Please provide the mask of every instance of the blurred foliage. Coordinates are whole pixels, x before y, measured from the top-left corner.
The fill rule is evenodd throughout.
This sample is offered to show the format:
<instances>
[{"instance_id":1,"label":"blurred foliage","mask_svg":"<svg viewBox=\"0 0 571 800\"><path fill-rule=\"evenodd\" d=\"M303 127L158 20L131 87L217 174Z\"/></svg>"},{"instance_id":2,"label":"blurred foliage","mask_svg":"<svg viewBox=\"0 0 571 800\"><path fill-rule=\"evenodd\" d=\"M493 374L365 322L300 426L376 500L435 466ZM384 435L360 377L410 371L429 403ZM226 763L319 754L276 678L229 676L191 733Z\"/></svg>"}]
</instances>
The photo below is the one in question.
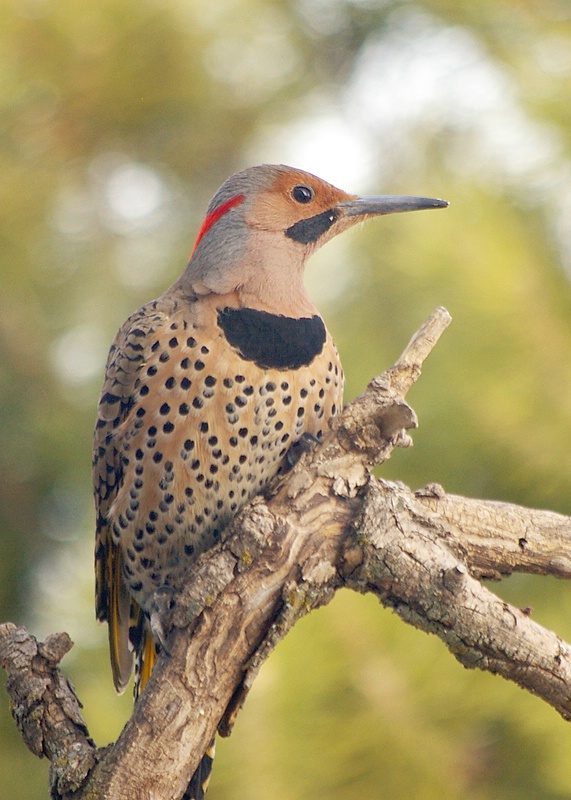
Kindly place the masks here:
<instances>
[{"instance_id":1,"label":"blurred foliage","mask_svg":"<svg viewBox=\"0 0 571 800\"><path fill-rule=\"evenodd\" d=\"M0 0L0 427L0 618L29 624L39 635L66 628L77 642L65 665L77 687L91 731L100 745L116 737L130 711L130 699L112 694L104 631L93 622L90 457L92 427L108 343L127 314L165 288L181 272L209 196L230 172L254 162L292 162L352 191L431 194L452 201L449 210L377 220L331 243L313 259L307 281L339 345L347 375L347 398L357 395L372 376L391 364L417 326L440 303L449 309L454 319L410 397L421 421L413 450L398 452L380 474L417 486L436 480L450 491L570 512L571 368L571 7L567 0L295 0L166 0L99 0ZM265 666L229 741L220 742L209 798L218 800L245 796L267 800L401 798L560 800L571 796L571 728L540 701L490 675L468 672L455 663L439 642L408 628L370 599L342 593L330 606L302 621ZM15 800L47 797L47 768L24 750L5 703L0 703L0 774L3 795ZM569 640L569 586L555 580L517 576L493 588L509 601L534 608L535 618Z\"/></svg>"}]
</instances>

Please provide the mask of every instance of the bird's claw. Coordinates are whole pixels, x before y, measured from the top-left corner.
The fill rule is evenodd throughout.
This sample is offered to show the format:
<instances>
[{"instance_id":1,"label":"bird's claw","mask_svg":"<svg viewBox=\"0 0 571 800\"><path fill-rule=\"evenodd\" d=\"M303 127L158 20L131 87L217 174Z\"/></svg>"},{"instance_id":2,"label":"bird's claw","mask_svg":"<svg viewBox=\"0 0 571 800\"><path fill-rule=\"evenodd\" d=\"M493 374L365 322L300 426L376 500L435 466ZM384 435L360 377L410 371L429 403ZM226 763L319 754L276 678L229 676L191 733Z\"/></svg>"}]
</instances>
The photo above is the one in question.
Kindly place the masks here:
<instances>
[{"instance_id":1,"label":"bird's claw","mask_svg":"<svg viewBox=\"0 0 571 800\"><path fill-rule=\"evenodd\" d=\"M299 440L293 443L288 450L285 456L286 471L288 471L294 467L304 453L313 451L319 440L314 434L306 431L302 435Z\"/></svg>"},{"instance_id":2,"label":"bird's claw","mask_svg":"<svg viewBox=\"0 0 571 800\"><path fill-rule=\"evenodd\" d=\"M170 586L162 586L154 593L152 609L150 613L149 619L151 631L154 641L160 645L161 651L170 656L171 650L168 644L168 632L165 627L165 623L168 613L174 605L173 592Z\"/></svg>"}]
</instances>

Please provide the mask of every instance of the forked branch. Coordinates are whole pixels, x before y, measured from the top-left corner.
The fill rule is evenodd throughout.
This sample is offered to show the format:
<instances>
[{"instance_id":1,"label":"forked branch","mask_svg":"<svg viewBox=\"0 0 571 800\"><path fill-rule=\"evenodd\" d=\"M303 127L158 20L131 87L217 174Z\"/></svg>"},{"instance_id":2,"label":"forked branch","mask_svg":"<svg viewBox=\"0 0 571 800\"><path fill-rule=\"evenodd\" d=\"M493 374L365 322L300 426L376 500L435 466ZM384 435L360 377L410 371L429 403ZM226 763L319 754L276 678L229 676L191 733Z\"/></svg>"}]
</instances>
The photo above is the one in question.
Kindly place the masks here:
<instances>
[{"instance_id":1,"label":"forked branch","mask_svg":"<svg viewBox=\"0 0 571 800\"><path fill-rule=\"evenodd\" d=\"M461 664L502 674L543 698L566 718L571 718L571 664L568 645L530 619L527 613L504 603L478 581L479 576L500 577L518 569L568 577L571 573L571 519L550 513L447 495L434 484L415 494L404 486L371 478L369 467L387 460L394 447L412 444L407 431L416 426L416 417L404 398L420 374L421 366L450 320L445 309L438 309L415 335L397 363L378 378L333 421L330 433L312 453L305 454L291 472L236 517L221 544L201 557L190 569L185 587L178 593L166 618L170 655L159 658L148 685L117 742L105 751L97 751L86 734L72 691L52 665L41 692L26 689L26 673L35 669L46 645L35 645L37 653L24 667L13 642L29 635L13 626L3 626L0 653L11 676L9 689L19 697L15 714L24 738L35 753L51 758L53 797L148 799L152 797L179 798L215 730L227 735L263 661L301 616L329 601L340 587L373 593L406 621L441 638ZM26 719L42 719L42 742L50 737L49 722L55 712L41 716L55 697L59 714L69 721L58 747L38 746Z\"/></svg>"}]
</instances>

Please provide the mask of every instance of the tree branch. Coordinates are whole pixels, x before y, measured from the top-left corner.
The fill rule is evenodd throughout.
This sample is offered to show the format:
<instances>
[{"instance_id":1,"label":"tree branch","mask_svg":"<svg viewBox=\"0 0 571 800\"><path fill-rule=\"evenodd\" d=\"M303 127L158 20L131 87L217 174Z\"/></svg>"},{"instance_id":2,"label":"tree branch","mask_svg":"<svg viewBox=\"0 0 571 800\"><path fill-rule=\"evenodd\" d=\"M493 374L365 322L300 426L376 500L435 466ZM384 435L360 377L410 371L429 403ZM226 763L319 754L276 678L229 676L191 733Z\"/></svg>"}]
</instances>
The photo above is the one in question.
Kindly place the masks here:
<instances>
[{"instance_id":1,"label":"tree branch","mask_svg":"<svg viewBox=\"0 0 571 800\"><path fill-rule=\"evenodd\" d=\"M450 320L446 310L438 309L415 335L396 364L377 379L332 422L330 434L267 494L242 511L225 533L225 541L193 563L184 587L174 598L164 596L170 655L159 658L145 691L117 742L105 751L95 751L76 708L70 713L70 696L55 690L60 679L52 658L47 685L50 698L27 689L22 675L33 668L32 661L8 682L21 733L36 754L60 755L52 774L53 797L126 798L179 798L215 730L227 736L263 661L301 616L330 600L341 586L372 593L409 623L440 637L462 664L498 673L542 697L566 718L571 718L571 666L568 645L530 619L528 614L500 600L477 580L481 577L500 577L517 570L570 577L571 520L552 513L446 495L436 484L413 494L405 485L372 479L368 468L387 459L395 446L410 446L408 430L416 426L416 415L403 399L420 374L421 366ZM28 715L35 720L39 706L50 708L52 694L60 706L45 718L63 716L68 737L62 747L38 746L36 733L30 737ZM13 639L25 635L7 624L3 629L2 659L10 671L19 660ZM50 735L49 724L42 725L43 743Z\"/></svg>"},{"instance_id":2,"label":"tree branch","mask_svg":"<svg viewBox=\"0 0 571 800\"><path fill-rule=\"evenodd\" d=\"M373 546L363 548L363 561L346 584L360 591L373 591L383 603L416 627L439 636L456 658L466 667L483 669L503 676L544 699L566 719L571 719L571 656L569 646L553 633L532 621L527 610L518 609L501 600L470 574L467 564L474 564L479 573L488 572L491 559L483 546L485 527L472 539L469 531L453 541L444 518L425 510L423 501L401 486L384 482L370 487L361 516L360 536ZM490 504L444 496L439 501L452 506L462 519L478 505L482 514L500 505L500 516L507 523L501 538L512 537L511 550L523 549L518 543L529 529L528 510L506 504ZM546 540L552 534L555 514L537 511L533 513L536 524L535 537L541 551L547 550ZM501 568L508 561L514 570L522 564L528 572L529 562L524 548L523 559L500 557ZM571 520L560 517L569 532ZM456 553L464 553L470 556L463 560ZM488 530L495 532L495 520Z\"/></svg>"},{"instance_id":3,"label":"tree branch","mask_svg":"<svg viewBox=\"0 0 571 800\"><path fill-rule=\"evenodd\" d=\"M446 495L440 486L433 484L415 493L421 512L440 522L442 536L457 556L465 561L474 576L499 579L515 571L551 575L561 578L571 578L571 518L553 512L524 508L507 503L470 499L453 495Z\"/></svg>"},{"instance_id":4,"label":"tree branch","mask_svg":"<svg viewBox=\"0 0 571 800\"><path fill-rule=\"evenodd\" d=\"M53 797L69 796L81 786L85 777L94 766L98 754L81 715L81 705L71 684L58 669L57 665L73 645L67 633L52 634L41 644L23 628L10 623L0 624L0 661L7 673L6 688L10 696L12 714L27 746L38 757L47 757L51 763L50 782Z\"/></svg>"}]
</instances>

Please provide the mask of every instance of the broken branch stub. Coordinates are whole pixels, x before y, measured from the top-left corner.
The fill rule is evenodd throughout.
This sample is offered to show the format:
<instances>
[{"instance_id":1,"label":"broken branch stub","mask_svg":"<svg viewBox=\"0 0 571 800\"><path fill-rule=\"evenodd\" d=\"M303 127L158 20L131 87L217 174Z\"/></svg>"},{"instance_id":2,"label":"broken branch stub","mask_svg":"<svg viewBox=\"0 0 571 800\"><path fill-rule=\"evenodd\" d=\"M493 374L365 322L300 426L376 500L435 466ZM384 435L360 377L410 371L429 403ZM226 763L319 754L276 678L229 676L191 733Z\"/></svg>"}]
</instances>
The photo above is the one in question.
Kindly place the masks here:
<instances>
[{"instance_id":1,"label":"broken branch stub","mask_svg":"<svg viewBox=\"0 0 571 800\"><path fill-rule=\"evenodd\" d=\"M445 308L439 307L429 317L412 338L395 364L381 375L370 382L365 392L345 407L342 413L331 421L332 434L325 437L319 456L321 461L335 461L343 454L358 460L369 468L382 463L388 459L395 446L407 447L413 444L406 431L417 427L418 421L415 413L405 401L405 396L420 376L424 362L452 320Z\"/></svg>"}]
</instances>

